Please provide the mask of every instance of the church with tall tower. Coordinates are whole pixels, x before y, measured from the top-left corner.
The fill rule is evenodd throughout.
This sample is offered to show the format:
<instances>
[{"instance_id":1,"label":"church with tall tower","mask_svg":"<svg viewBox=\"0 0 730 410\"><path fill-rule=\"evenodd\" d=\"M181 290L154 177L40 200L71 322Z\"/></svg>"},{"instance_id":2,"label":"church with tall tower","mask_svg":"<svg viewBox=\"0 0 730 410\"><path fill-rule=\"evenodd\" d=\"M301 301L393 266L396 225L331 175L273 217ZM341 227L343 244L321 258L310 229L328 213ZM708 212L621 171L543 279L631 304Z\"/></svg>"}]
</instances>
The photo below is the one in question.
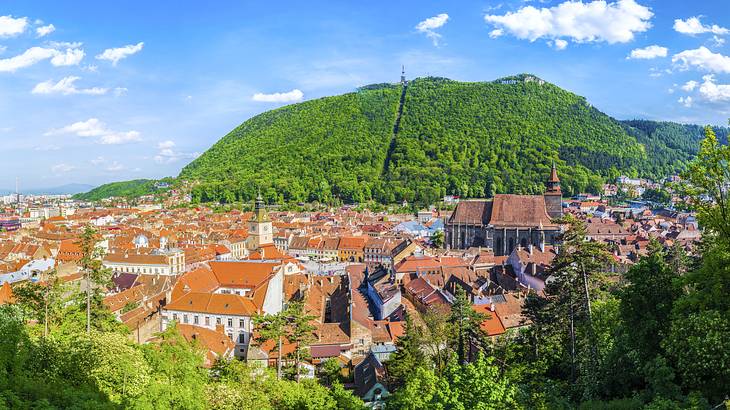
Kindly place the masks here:
<instances>
[{"instance_id":1,"label":"church with tall tower","mask_svg":"<svg viewBox=\"0 0 730 410\"><path fill-rule=\"evenodd\" d=\"M266 207L260 194L257 197L255 202L254 213L247 223L248 233L249 234L247 248L251 250L273 245L273 231L272 222L266 210Z\"/></svg>"},{"instance_id":2,"label":"church with tall tower","mask_svg":"<svg viewBox=\"0 0 730 410\"><path fill-rule=\"evenodd\" d=\"M472 247L482 247L491 248L496 256L508 255L517 247L527 248L534 246L543 249L547 245L554 245L560 232L560 226L552 221L562 215L562 196L559 179L554 163L547 184L544 195L526 195L496 194L492 200L467 200L459 202L446 224L446 246L455 249L464 249Z\"/></svg>"}]
</instances>

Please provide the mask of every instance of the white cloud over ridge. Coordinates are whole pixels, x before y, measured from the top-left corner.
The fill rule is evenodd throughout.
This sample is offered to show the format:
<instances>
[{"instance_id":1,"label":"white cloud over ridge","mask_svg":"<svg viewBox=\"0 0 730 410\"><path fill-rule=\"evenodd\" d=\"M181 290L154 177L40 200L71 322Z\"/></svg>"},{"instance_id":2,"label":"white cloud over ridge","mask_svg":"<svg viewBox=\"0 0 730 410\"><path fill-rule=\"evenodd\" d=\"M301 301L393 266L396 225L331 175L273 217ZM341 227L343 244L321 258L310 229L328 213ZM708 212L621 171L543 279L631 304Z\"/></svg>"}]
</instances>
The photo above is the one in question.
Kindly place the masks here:
<instances>
[{"instance_id":1,"label":"white cloud over ridge","mask_svg":"<svg viewBox=\"0 0 730 410\"><path fill-rule=\"evenodd\" d=\"M703 82L698 89L698 94L705 100L713 103L730 102L730 84L717 84L715 81L714 75L703 76Z\"/></svg>"},{"instance_id":2,"label":"white cloud over ridge","mask_svg":"<svg viewBox=\"0 0 730 410\"><path fill-rule=\"evenodd\" d=\"M158 143L157 147L159 151L153 158L156 163L163 164L167 164L175 162L182 159L194 159L201 155L198 152L188 153L179 152L174 150L175 142L171 140L167 140Z\"/></svg>"},{"instance_id":3,"label":"white cloud over ridge","mask_svg":"<svg viewBox=\"0 0 730 410\"><path fill-rule=\"evenodd\" d=\"M706 47L702 46L696 49L683 51L672 56L672 62L681 69L686 70L690 68L694 68L706 71L718 73L730 73L730 57L718 53L714 53Z\"/></svg>"},{"instance_id":4,"label":"white cloud over ridge","mask_svg":"<svg viewBox=\"0 0 730 410\"><path fill-rule=\"evenodd\" d=\"M441 38L441 34L437 33L435 30L445 25L449 18L449 15L446 13L442 13L435 16L426 19L418 23L415 27L416 30L424 34L433 41L434 46L437 46L440 38Z\"/></svg>"},{"instance_id":5,"label":"white cloud over ridge","mask_svg":"<svg viewBox=\"0 0 730 410\"><path fill-rule=\"evenodd\" d=\"M652 59L662 57L666 57L668 53L668 48L656 45L651 45L646 47L632 50L627 58L628 59Z\"/></svg>"},{"instance_id":6,"label":"white cloud over ridge","mask_svg":"<svg viewBox=\"0 0 730 410\"><path fill-rule=\"evenodd\" d=\"M252 96L252 101L265 102L272 102L276 103L295 102L303 100L304 95L302 91L298 89L294 89L288 92L267 94L261 93L257 93Z\"/></svg>"},{"instance_id":7,"label":"white cloud over ridge","mask_svg":"<svg viewBox=\"0 0 730 410\"><path fill-rule=\"evenodd\" d=\"M632 0L620 0L610 3L600 0L585 3L570 1L566 1L555 6L547 8L537 8L533 6L525 6L514 12L509 12L503 15L485 15L484 20L496 28L490 32L490 37L495 38L509 33L517 38L532 41L542 38L553 39L563 37L579 43L589 42L625 43L633 40L636 33L645 32L652 26L650 20L653 14L649 8L641 5Z\"/></svg>"},{"instance_id":8,"label":"white cloud over ridge","mask_svg":"<svg viewBox=\"0 0 730 410\"><path fill-rule=\"evenodd\" d=\"M10 15L0 16L0 38L4 38L11 37L21 34L25 31L29 24L27 17L15 18Z\"/></svg>"},{"instance_id":9,"label":"white cloud over ridge","mask_svg":"<svg viewBox=\"0 0 730 410\"><path fill-rule=\"evenodd\" d=\"M75 82L81 78L73 75L68 77L65 77L55 83L51 80L43 82L37 84L32 91L33 94L53 94L72 95L76 94L97 95L102 95L107 93L108 89L106 88L95 87L89 88L76 88Z\"/></svg>"},{"instance_id":10,"label":"white cloud over ridge","mask_svg":"<svg viewBox=\"0 0 730 410\"><path fill-rule=\"evenodd\" d=\"M693 100L691 96L687 96L685 97L680 97L677 101L685 107L688 108L692 107L693 103Z\"/></svg>"},{"instance_id":11,"label":"white cloud over ridge","mask_svg":"<svg viewBox=\"0 0 730 410\"><path fill-rule=\"evenodd\" d=\"M715 24L711 25L703 25L700 20L701 16L694 16L696 17L691 17L685 20L679 19L675 19L673 27L675 31L683 34L692 35L707 33L710 33L718 35L725 35L730 33L729 29L719 26Z\"/></svg>"},{"instance_id":12,"label":"white cloud over ridge","mask_svg":"<svg viewBox=\"0 0 730 410\"><path fill-rule=\"evenodd\" d=\"M119 61L132 55L137 53L143 49L144 43L140 42L135 45L127 45L122 47L116 48L110 48L105 50L100 54L96 56L96 59L110 61L115 67Z\"/></svg>"},{"instance_id":13,"label":"white cloud over ridge","mask_svg":"<svg viewBox=\"0 0 730 410\"><path fill-rule=\"evenodd\" d=\"M51 130L45 133L46 136L53 135L73 134L82 137L98 137L97 143L107 145L115 145L141 141L142 139L140 133L134 130L121 132L112 130L107 127L105 123L96 118L91 118L87 120L74 123L66 126L59 129Z\"/></svg>"}]
</instances>

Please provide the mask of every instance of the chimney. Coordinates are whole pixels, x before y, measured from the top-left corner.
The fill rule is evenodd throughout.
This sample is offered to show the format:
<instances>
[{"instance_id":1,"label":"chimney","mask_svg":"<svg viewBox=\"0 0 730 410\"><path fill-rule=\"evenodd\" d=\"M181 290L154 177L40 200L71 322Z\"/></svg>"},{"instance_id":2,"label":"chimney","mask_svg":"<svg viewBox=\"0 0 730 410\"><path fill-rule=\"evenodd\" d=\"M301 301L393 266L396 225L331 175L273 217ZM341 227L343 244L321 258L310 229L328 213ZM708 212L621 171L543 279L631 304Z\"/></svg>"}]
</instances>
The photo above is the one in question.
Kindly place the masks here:
<instances>
[{"instance_id":1,"label":"chimney","mask_svg":"<svg viewBox=\"0 0 730 410\"><path fill-rule=\"evenodd\" d=\"M533 253L533 246L531 242L528 246L528 251L531 256Z\"/></svg>"},{"instance_id":2,"label":"chimney","mask_svg":"<svg viewBox=\"0 0 730 410\"><path fill-rule=\"evenodd\" d=\"M490 305L490 311L493 312L495 311L495 305L496 304L492 303Z\"/></svg>"}]
</instances>

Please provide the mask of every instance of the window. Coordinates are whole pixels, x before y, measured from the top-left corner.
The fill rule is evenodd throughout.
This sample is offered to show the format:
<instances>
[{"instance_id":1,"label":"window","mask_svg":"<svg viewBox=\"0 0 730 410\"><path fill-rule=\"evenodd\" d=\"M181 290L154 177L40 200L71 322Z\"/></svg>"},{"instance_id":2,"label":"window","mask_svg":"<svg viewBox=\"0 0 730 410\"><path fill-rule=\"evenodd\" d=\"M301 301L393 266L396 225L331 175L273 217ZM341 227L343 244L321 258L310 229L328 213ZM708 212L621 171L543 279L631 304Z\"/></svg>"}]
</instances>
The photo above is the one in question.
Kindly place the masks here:
<instances>
[{"instance_id":1,"label":"window","mask_svg":"<svg viewBox=\"0 0 730 410\"><path fill-rule=\"evenodd\" d=\"M193 323L196 325L200 324L199 323L199 319L198 315L195 315L193 319Z\"/></svg>"},{"instance_id":2,"label":"window","mask_svg":"<svg viewBox=\"0 0 730 410\"><path fill-rule=\"evenodd\" d=\"M188 320L188 316L189 315L185 314L183 316L183 323L187 324L189 322Z\"/></svg>"},{"instance_id":3,"label":"window","mask_svg":"<svg viewBox=\"0 0 730 410\"><path fill-rule=\"evenodd\" d=\"M244 328L245 321L243 320L245 319L239 319L239 326L240 328Z\"/></svg>"},{"instance_id":4,"label":"window","mask_svg":"<svg viewBox=\"0 0 730 410\"><path fill-rule=\"evenodd\" d=\"M208 316L206 316L204 320L205 325L208 326L210 325L210 317Z\"/></svg>"},{"instance_id":5,"label":"window","mask_svg":"<svg viewBox=\"0 0 730 410\"><path fill-rule=\"evenodd\" d=\"M221 324L221 318L219 317L217 318L216 319L216 324L219 325Z\"/></svg>"},{"instance_id":6,"label":"window","mask_svg":"<svg viewBox=\"0 0 730 410\"><path fill-rule=\"evenodd\" d=\"M233 320L232 318L228 318L227 323L228 327L233 327Z\"/></svg>"},{"instance_id":7,"label":"window","mask_svg":"<svg viewBox=\"0 0 730 410\"><path fill-rule=\"evenodd\" d=\"M234 341L233 336L233 334L232 333L228 333L227 335L229 339L232 339L230 340Z\"/></svg>"},{"instance_id":8,"label":"window","mask_svg":"<svg viewBox=\"0 0 730 410\"><path fill-rule=\"evenodd\" d=\"M239 333L238 343L244 344L245 342L245 333Z\"/></svg>"},{"instance_id":9,"label":"window","mask_svg":"<svg viewBox=\"0 0 730 410\"><path fill-rule=\"evenodd\" d=\"M172 315L173 321L178 322L178 315L176 314L174 314Z\"/></svg>"}]
</instances>

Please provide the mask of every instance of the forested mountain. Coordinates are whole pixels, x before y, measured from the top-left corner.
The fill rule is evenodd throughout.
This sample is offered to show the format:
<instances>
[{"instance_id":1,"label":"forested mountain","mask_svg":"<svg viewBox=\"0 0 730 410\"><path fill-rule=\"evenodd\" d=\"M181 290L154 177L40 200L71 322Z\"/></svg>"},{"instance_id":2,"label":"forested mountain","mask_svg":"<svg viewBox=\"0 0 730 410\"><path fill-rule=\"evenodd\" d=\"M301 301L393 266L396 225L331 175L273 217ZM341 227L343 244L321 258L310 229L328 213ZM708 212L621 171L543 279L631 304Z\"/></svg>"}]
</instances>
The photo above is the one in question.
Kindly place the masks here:
<instances>
[{"instance_id":1,"label":"forested mountain","mask_svg":"<svg viewBox=\"0 0 730 410\"><path fill-rule=\"evenodd\" d=\"M702 131L700 126L638 120L620 122L594 108L585 99L529 74L524 74L492 81L468 83L433 77L414 79L404 90L402 84L377 84L363 87L352 93L302 102L263 113L244 122L181 171L179 179L200 181L193 191L194 200L231 202L253 198L259 188L269 202L300 201L327 201L359 202L372 199L384 203L406 201L430 203L446 194L474 197L490 196L496 193L541 193L552 162L556 163L567 195L582 191L597 192L603 182L620 174L659 178L682 169L695 153ZM720 128L715 130L726 143L728 130Z\"/></svg>"},{"instance_id":2,"label":"forested mountain","mask_svg":"<svg viewBox=\"0 0 730 410\"><path fill-rule=\"evenodd\" d=\"M74 198L84 200L94 201L111 197L137 197L155 192L159 181L170 183L174 181L170 177L160 181L144 179L116 182L102 185L85 193L74 195Z\"/></svg>"}]
</instances>

